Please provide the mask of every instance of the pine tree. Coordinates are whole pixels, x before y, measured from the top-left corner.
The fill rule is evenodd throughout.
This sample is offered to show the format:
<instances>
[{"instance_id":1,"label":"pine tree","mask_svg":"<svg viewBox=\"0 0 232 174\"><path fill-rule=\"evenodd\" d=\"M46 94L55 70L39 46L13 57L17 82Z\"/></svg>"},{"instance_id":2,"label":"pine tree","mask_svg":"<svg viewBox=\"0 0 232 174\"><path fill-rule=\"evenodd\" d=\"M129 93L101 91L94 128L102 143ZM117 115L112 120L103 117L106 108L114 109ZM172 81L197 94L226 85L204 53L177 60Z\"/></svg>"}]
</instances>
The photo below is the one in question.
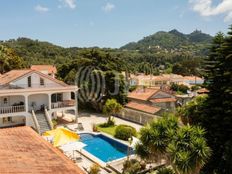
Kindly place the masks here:
<instances>
[{"instance_id":1,"label":"pine tree","mask_svg":"<svg viewBox=\"0 0 232 174\"><path fill-rule=\"evenodd\" d=\"M209 89L209 93L204 110L204 115L205 116L201 117L200 123L207 131L207 139L210 146L213 152L213 154L206 167L205 168L205 173L229 174L232 170L232 25L230 31L226 37L221 33L217 34L213 41L211 52L208 58L205 62L205 76L207 88Z\"/></svg>"}]
</instances>

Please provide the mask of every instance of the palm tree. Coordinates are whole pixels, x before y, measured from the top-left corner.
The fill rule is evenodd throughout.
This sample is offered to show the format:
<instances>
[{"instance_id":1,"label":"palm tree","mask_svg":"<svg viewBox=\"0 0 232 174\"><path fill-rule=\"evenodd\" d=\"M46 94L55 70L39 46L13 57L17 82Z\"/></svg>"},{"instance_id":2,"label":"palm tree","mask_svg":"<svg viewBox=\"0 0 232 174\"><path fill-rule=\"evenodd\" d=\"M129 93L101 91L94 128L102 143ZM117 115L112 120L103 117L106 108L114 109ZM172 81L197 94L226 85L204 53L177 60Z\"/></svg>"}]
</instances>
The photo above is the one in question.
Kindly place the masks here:
<instances>
[{"instance_id":1,"label":"palm tree","mask_svg":"<svg viewBox=\"0 0 232 174\"><path fill-rule=\"evenodd\" d=\"M140 136L141 144L136 145L136 151L139 156L143 159L148 160L146 161L161 163L162 159L164 159L168 160L166 150L167 147L175 133L178 127L178 122L176 117L172 116L165 116L163 119L155 120L145 127L141 129L140 133L141 137Z\"/></svg>"},{"instance_id":2,"label":"palm tree","mask_svg":"<svg viewBox=\"0 0 232 174\"><path fill-rule=\"evenodd\" d=\"M200 170L205 164L208 159L209 159L211 152L210 148L207 145L206 141L204 137L205 133L204 129L203 129L199 127L189 126L185 126L183 127L182 127L178 130L176 135L172 142L168 145L167 151L169 155L171 165L177 174L199 174Z\"/></svg>"},{"instance_id":3,"label":"palm tree","mask_svg":"<svg viewBox=\"0 0 232 174\"><path fill-rule=\"evenodd\" d=\"M189 126L189 125L181 127L178 123L177 118L173 116L169 116L153 121L146 126L140 130L140 139L141 143L137 144L135 151L138 156L147 162L156 162L160 164L163 159L165 160L167 165L171 165L176 174L199 174L200 170L205 164L208 159L209 159L211 152L210 148L207 145L206 141L204 137L205 133L204 129L194 126Z\"/></svg>"}]
</instances>

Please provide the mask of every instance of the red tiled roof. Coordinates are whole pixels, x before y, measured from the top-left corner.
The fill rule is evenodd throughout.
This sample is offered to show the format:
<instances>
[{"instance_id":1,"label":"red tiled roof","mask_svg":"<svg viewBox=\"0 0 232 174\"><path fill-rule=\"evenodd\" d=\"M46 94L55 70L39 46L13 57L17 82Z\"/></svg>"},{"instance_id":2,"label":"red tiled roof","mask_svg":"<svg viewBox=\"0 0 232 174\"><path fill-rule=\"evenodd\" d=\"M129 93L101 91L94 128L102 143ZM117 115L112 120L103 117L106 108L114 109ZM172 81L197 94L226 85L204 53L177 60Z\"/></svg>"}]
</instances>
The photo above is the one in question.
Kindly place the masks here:
<instances>
[{"instance_id":1,"label":"red tiled roof","mask_svg":"<svg viewBox=\"0 0 232 174\"><path fill-rule=\"evenodd\" d=\"M151 88L148 88L144 89L139 89L132 92L128 94L128 98L135 99L143 100L147 100L156 93L160 91L159 89Z\"/></svg>"},{"instance_id":2,"label":"red tiled roof","mask_svg":"<svg viewBox=\"0 0 232 174\"><path fill-rule=\"evenodd\" d=\"M42 72L40 71L46 71L50 74L55 73L56 75L57 71L57 70L55 66L53 65L33 65L32 64L31 69L34 70Z\"/></svg>"},{"instance_id":3,"label":"red tiled roof","mask_svg":"<svg viewBox=\"0 0 232 174\"><path fill-rule=\"evenodd\" d=\"M209 90L205 88L200 88L202 89L197 90L197 93L208 93L209 91Z\"/></svg>"},{"instance_id":4,"label":"red tiled roof","mask_svg":"<svg viewBox=\"0 0 232 174\"><path fill-rule=\"evenodd\" d=\"M23 69L19 70L12 70L6 73L1 75L0 78L0 85L6 85L13 81L26 75L30 73L34 72L46 78L50 79L50 80L60 84L63 86L68 86L68 85L61 81L51 77L48 75L42 73L38 71L29 69Z\"/></svg>"},{"instance_id":5,"label":"red tiled roof","mask_svg":"<svg viewBox=\"0 0 232 174\"><path fill-rule=\"evenodd\" d=\"M42 173L51 174L57 173L62 174L84 174L84 172L70 160L62 153L57 149L47 142L40 136L29 127L17 127L11 128L0 129L0 173L8 173L17 174L19 173L36 174Z\"/></svg>"},{"instance_id":6,"label":"red tiled roof","mask_svg":"<svg viewBox=\"0 0 232 174\"><path fill-rule=\"evenodd\" d=\"M157 103L170 102L174 102L177 100L174 98L154 98L156 99L152 99L149 101Z\"/></svg>"},{"instance_id":7,"label":"red tiled roof","mask_svg":"<svg viewBox=\"0 0 232 174\"><path fill-rule=\"evenodd\" d=\"M130 103L126 104L126 107L129 108L141 111L148 113L154 114L155 113L161 110L161 108L148 105L134 102L128 102Z\"/></svg>"},{"instance_id":8,"label":"red tiled roof","mask_svg":"<svg viewBox=\"0 0 232 174\"><path fill-rule=\"evenodd\" d=\"M8 72L1 75L0 78L0 84L2 85L7 84L14 80L23 76L33 71L29 69L24 69L22 70L12 70Z\"/></svg>"}]
</instances>

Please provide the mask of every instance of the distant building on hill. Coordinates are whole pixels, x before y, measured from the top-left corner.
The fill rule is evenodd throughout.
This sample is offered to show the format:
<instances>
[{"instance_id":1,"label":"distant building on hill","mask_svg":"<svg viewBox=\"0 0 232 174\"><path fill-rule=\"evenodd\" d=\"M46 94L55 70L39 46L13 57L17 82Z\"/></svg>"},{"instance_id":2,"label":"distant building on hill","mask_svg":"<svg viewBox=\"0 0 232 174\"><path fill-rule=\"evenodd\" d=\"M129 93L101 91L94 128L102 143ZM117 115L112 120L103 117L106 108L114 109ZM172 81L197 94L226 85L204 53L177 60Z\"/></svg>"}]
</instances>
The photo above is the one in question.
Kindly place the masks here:
<instances>
[{"instance_id":1,"label":"distant building on hill","mask_svg":"<svg viewBox=\"0 0 232 174\"><path fill-rule=\"evenodd\" d=\"M204 79L201 78L196 76L184 76L176 74L164 74L155 76L153 75L138 74L138 75L133 74L129 74L127 78L130 86L139 86L154 87L158 87L166 85L177 84L182 84L190 87L194 85L200 85L204 83Z\"/></svg>"}]
</instances>

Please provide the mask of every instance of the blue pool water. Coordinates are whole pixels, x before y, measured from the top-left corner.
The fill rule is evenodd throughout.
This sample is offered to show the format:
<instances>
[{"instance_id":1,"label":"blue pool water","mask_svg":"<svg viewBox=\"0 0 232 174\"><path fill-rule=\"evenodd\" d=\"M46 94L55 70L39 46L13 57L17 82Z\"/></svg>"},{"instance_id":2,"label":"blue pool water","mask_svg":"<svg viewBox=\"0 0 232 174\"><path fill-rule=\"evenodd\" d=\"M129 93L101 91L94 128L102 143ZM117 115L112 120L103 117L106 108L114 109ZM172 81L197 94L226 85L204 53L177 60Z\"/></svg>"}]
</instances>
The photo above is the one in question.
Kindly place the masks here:
<instances>
[{"instance_id":1,"label":"blue pool water","mask_svg":"<svg viewBox=\"0 0 232 174\"><path fill-rule=\"evenodd\" d=\"M87 145L83 148L90 153L104 162L107 162L121 158L126 157L127 153L127 148L129 147L113 139L103 135L102 134L96 135L85 133L81 134L80 133L81 141Z\"/></svg>"}]
</instances>

